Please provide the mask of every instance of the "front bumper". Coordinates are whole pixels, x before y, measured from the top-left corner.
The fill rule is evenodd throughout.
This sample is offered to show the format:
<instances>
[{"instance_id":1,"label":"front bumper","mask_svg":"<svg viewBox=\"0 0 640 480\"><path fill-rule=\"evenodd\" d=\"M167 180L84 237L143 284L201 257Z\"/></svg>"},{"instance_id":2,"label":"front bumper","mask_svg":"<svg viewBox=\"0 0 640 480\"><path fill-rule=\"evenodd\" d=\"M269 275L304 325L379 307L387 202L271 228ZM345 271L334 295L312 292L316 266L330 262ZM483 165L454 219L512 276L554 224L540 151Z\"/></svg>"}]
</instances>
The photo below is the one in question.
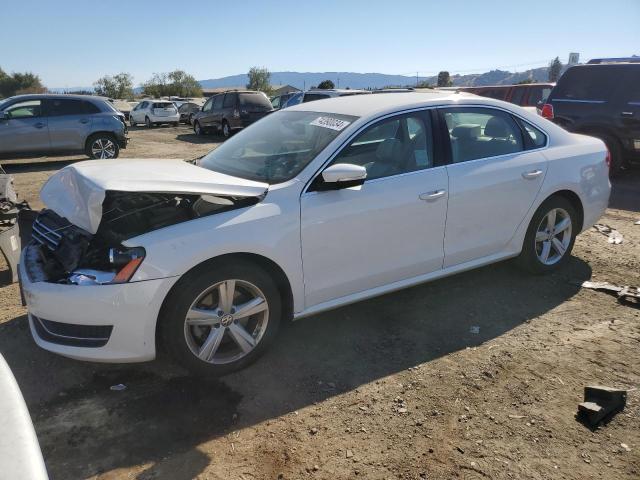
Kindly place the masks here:
<instances>
[{"instance_id":1,"label":"front bumper","mask_svg":"<svg viewBox=\"0 0 640 480\"><path fill-rule=\"evenodd\" d=\"M155 337L156 323L164 297L179 277L174 277L121 284L83 286L31 281L25 267L23 250L20 265L21 288L28 308L30 329L36 343L44 349L75 359L102 362L124 363L154 360L156 354ZM104 342L87 343L82 335L74 332L100 331Z\"/></svg>"}]
</instances>

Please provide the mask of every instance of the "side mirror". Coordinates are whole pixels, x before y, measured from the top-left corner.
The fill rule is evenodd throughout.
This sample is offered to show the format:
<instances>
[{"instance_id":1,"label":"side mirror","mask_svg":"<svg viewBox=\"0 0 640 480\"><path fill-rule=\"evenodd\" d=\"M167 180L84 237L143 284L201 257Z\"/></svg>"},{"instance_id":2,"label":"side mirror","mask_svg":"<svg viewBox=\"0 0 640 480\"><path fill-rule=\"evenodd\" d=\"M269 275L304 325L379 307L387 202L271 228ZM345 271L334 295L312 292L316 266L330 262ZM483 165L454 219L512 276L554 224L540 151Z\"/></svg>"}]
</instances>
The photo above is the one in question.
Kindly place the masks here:
<instances>
[{"instance_id":1,"label":"side mirror","mask_svg":"<svg viewBox=\"0 0 640 480\"><path fill-rule=\"evenodd\" d=\"M367 176L367 172L365 167L359 165L342 163L342 164L333 164L322 172L323 185L320 189L326 190L346 188L361 185L363 184Z\"/></svg>"}]
</instances>

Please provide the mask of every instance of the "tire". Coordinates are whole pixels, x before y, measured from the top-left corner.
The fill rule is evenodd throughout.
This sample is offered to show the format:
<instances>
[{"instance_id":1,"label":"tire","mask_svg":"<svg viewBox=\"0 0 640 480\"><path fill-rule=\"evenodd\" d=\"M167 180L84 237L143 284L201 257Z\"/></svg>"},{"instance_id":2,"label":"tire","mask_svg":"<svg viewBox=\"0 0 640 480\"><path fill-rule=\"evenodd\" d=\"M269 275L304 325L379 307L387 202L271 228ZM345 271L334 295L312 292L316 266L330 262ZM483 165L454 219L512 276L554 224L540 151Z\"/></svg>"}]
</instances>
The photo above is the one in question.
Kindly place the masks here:
<instances>
[{"instance_id":1,"label":"tire","mask_svg":"<svg viewBox=\"0 0 640 480\"><path fill-rule=\"evenodd\" d=\"M221 129L222 135L225 139L228 139L231 135L231 129L227 121L225 120L223 120Z\"/></svg>"},{"instance_id":2,"label":"tire","mask_svg":"<svg viewBox=\"0 0 640 480\"><path fill-rule=\"evenodd\" d=\"M611 163L609 172L609 176L612 178L619 176L625 169L627 165L623 157L622 148L619 141L614 137L607 135L594 135L604 141L611 155Z\"/></svg>"},{"instance_id":3,"label":"tire","mask_svg":"<svg viewBox=\"0 0 640 480\"><path fill-rule=\"evenodd\" d=\"M194 373L213 376L221 376L243 369L259 358L274 340L278 330L282 309L279 291L269 275L254 264L236 261L232 264L222 263L215 266L208 264L185 275L172 290L166 299L159 317L159 337L165 349L175 360ZM220 299L220 294L232 283L236 297L231 304L235 307L262 299L263 303L253 306L251 310L264 309L247 317L236 318L237 313ZM187 325L188 318L192 322L210 322L206 325ZM198 315L189 317L188 313L193 308L199 308Z\"/></svg>"},{"instance_id":4,"label":"tire","mask_svg":"<svg viewBox=\"0 0 640 480\"><path fill-rule=\"evenodd\" d=\"M174 127L178 127L179 126L179 122L172 122L172 124L170 124Z\"/></svg>"},{"instance_id":5,"label":"tire","mask_svg":"<svg viewBox=\"0 0 640 480\"><path fill-rule=\"evenodd\" d=\"M571 253L579 227L577 223L578 215L572 204L562 196L552 196L543 202L533 216L526 233L522 250L516 261L521 268L533 274L546 274L556 270L566 263ZM554 230L549 233L549 216L550 212L555 212Z\"/></svg>"},{"instance_id":6,"label":"tire","mask_svg":"<svg viewBox=\"0 0 640 480\"><path fill-rule=\"evenodd\" d=\"M205 134L205 130L201 127L200 122L196 120L194 124L194 133L199 136L200 136Z\"/></svg>"},{"instance_id":7,"label":"tire","mask_svg":"<svg viewBox=\"0 0 640 480\"><path fill-rule=\"evenodd\" d=\"M146 128L150 128L154 125L153 124L150 120L149 117L145 117L145 124Z\"/></svg>"},{"instance_id":8,"label":"tire","mask_svg":"<svg viewBox=\"0 0 640 480\"><path fill-rule=\"evenodd\" d=\"M129 123L130 127L135 127L137 125L135 121L134 121L132 116L130 115L129 119Z\"/></svg>"},{"instance_id":9,"label":"tire","mask_svg":"<svg viewBox=\"0 0 640 480\"><path fill-rule=\"evenodd\" d=\"M99 133L90 136L87 140L85 147L85 154L92 159L113 159L118 157L120 149L118 143L113 135L106 133Z\"/></svg>"},{"instance_id":10,"label":"tire","mask_svg":"<svg viewBox=\"0 0 640 480\"><path fill-rule=\"evenodd\" d=\"M193 124L193 114L190 114L188 118L188 119L187 123L191 125Z\"/></svg>"}]
</instances>

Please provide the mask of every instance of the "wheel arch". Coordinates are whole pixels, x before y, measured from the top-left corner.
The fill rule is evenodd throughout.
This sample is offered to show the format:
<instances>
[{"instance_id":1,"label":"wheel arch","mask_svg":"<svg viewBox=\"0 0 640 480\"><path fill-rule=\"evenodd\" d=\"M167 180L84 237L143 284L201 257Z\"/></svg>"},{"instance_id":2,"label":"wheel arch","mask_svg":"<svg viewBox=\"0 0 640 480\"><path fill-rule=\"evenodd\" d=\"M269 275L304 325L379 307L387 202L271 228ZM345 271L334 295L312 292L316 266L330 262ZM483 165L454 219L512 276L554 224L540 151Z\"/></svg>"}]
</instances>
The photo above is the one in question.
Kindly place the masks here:
<instances>
[{"instance_id":1,"label":"wheel arch","mask_svg":"<svg viewBox=\"0 0 640 480\"><path fill-rule=\"evenodd\" d=\"M168 291L161 305L158 317L159 319L165 307L173 292L181 285L183 280L191 273L203 270L209 270L223 265L228 265L239 261L256 265L261 268L272 277L279 292L282 306L282 320L288 321L293 318L294 303L293 298L293 291L289 278L283 269L275 262L267 257L259 254L244 252L233 253L225 254L208 259L194 266L183 274L180 278ZM155 330L156 348L160 348L158 332L160 324L157 320Z\"/></svg>"},{"instance_id":2,"label":"wheel arch","mask_svg":"<svg viewBox=\"0 0 640 480\"><path fill-rule=\"evenodd\" d=\"M584 207L582 201L578 195L574 191L566 189L562 189L564 190L559 190L547 196L540 205L555 196L561 197L569 201L576 211L578 216L577 221L579 225L578 232L582 231L584 220Z\"/></svg>"}]
</instances>

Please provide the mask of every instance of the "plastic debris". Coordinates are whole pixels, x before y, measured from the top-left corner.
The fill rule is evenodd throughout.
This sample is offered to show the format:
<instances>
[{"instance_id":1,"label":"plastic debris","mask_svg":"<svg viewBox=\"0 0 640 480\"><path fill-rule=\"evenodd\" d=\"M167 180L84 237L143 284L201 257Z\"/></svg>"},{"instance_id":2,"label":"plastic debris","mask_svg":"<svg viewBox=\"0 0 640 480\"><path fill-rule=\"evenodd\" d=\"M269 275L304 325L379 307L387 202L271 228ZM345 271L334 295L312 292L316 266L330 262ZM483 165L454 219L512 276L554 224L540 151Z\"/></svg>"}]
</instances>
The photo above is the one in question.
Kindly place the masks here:
<instances>
[{"instance_id":1,"label":"plastic debris","mask_svg":"<svg viewBox=\"0 0 640 480\"><path fill-rule=\"evenodd\" d=\"M603 421L610 418L618 412L622 411L626 404L627 391L625 390L602 386L587 386L584 390L584 401L578 405L578 410L577 417L592 427L596 427Z\"/></svg>"},{"instance_id":2,"label":"plastic debris","mask_svg":"<svg viewBox=\"0 0 640 480\"><path fill-rule=\"evenodd\" d=\"M607 282L589 281L585 281L580 284L581 287L611 293L616 295L620 303L630 304L640 308L640 288L629 286L618 286Z\"/></svg>"},{"instance_id":3,"label":"plastic debris","mask_svg":"<svg viewBox=\"0 0 640 480\"><path fill-rule=\"evenodd\" d=\"M599 224L594 224L593 227L595 229L599 232L608 237L608 242L614 244L619 244L623 243L623 237L621 233L607 225Z\"/></svg>"},{"instance_id":4,"label":"plastic debris","mask_svg":"<svg viewBox=\"0 0 640 480\"><path fill-rule=\"evenodd\" d=\"M118 384L116 385L112 385L110 388L110 390L115 391L122 391L126 389L127 388L126 385L122 384Z\"/></svg>"}]
</instances>

